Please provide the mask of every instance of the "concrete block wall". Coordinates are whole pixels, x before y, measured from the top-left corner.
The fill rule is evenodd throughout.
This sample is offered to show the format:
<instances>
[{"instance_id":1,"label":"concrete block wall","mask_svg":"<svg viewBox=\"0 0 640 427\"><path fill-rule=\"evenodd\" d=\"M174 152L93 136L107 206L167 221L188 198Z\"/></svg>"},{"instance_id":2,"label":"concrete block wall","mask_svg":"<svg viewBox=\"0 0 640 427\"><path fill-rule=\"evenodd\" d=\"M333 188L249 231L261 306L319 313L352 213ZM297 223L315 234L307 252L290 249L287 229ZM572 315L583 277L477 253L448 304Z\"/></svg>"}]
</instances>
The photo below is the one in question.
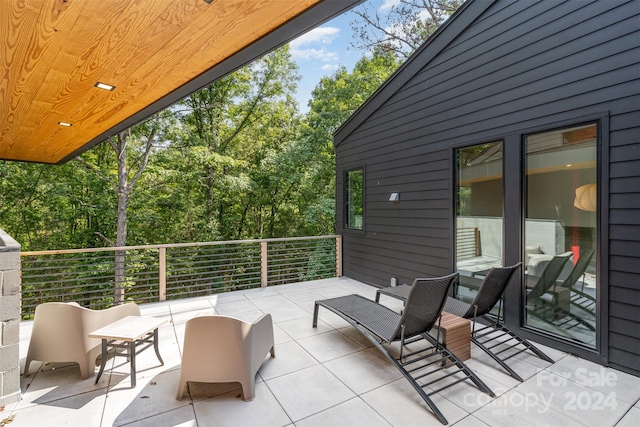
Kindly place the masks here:
<instances>
[{"instance_id":1,"label":"concrete block wall","mask_svg":"<svg viewBox=\"0 0 640 427\"><path fill-rule=\"evenodd\" d=\"M0 406L16 402L20 397L19 335L19 327L21 308L20 292L21 288L20 263L20 245L3 231L0 228Z\"/></svg>"}]
</instances>

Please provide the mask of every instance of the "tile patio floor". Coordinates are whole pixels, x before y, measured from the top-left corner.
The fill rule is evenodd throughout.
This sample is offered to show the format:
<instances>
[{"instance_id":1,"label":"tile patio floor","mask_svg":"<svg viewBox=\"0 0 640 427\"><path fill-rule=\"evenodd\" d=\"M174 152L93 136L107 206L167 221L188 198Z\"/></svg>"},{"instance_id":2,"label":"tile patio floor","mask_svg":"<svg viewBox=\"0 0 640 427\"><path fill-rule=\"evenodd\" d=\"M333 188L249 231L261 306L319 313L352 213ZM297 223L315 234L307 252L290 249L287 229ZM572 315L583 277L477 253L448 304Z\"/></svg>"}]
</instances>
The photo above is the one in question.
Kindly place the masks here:
<instances>
[{"instance_id":1,"label":"tile patio floor","mask_svg":"<svg viewBox=\"0 0 640 427\"><path fill-rule=\"evenodd\" d=\"M137 388L130 389L129 366L124 358L114 358L96 386L93 378L81 381L77 365L33 363L30 376L21 379L22 400L0 411L0 420L13 416L10 426L240 426L437 426L441 425L401 374L353 328L337 316L321 308L318 329L311 328L314 300L357 292L373 300L376 289L346 277L228 293L221 295L141 305L143 315L171 319L160 331L160 350L166 365L160 367L153 351L147 350L137 358L138 371ZM478 349L474 348L468 364L499 397L492 399L466 381L435 395L434 400L451 425L460 426L640 426L640 378L600 366L564 353L540 346L556 363L550 364L530 355L521 354L512 366L526 380L521 384L502 371ZM263 313L271 313L274 321L276 358L266 360L258 374L255 401L243 402L239 384L189 384L190 399L175 401L185 322L196 315L214 313L234 316L251 322ZM23 365L28 345L31 323L24 321L21 325L20 357ZM383 298L381 302L399 310L400 301Z\"/></svg>"}]
</instances>

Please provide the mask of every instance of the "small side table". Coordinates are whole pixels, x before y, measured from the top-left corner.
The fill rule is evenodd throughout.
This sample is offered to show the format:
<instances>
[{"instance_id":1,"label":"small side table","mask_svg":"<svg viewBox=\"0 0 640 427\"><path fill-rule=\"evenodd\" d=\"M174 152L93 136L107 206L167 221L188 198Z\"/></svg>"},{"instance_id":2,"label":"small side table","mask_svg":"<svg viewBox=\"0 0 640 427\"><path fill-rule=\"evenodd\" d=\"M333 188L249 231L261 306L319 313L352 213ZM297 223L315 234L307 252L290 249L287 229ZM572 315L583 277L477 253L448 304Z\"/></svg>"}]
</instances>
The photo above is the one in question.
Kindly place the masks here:
<instances>
[{"instance_id":1,"label":"small side table","mask_svg":"<svg viewBox=\"0 0 640 427\"><path fill-rule=\"evenodd\" d=\"M102 355L101 366L96 378L95 384L97 384L105 368L107 361L109 349L125 349L124 353L115 353L116 356L128 357L130 359L131 371L131 384L133 389L136 385L136 355L153 345L157 357L162 366L164 363L158 350L158 328L168 320L149 317L132 316L128 316L90 333L89 337L102 339Z\"/></svg>"},{"instance_id":2,"label":"small side table","mask_svg":"<svg viewBox=\"0 0 640 427\"><path fill-rule=\"evenodd\" d=\"M407 299L411 286L407 284L404 284L393 287L381 288L376 291L375 301L379 303L380 296L384 295L388 296L404 301Z\"/></svg>"}]
</instances>

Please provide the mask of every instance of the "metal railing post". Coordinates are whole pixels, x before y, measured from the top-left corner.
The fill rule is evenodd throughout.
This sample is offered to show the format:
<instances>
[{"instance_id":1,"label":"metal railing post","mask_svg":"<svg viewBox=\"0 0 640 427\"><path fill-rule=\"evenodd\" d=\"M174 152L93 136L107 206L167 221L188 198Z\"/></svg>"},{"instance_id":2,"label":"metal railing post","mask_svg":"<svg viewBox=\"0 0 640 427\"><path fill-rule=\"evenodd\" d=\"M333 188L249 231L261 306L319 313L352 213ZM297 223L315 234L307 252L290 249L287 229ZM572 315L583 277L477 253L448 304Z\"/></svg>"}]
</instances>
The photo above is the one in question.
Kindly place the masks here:
<instances>
[{"instance_id":1,"label":"metal railing post","mask_svg":"<svg viewBox=\"0 0 640 427\"><path fill-rule=\"evenodd\" d=\"M160 247L158 252L159 256L159 301L166 301L166 247Z\"/></svg>"},{"instance_id":2,"label":"metal railing post","mask_svg":"<svg viewBox=\"0 0 640 427\"><path fill-rule=\"evenodd\" d=\"M336 236L336 277L342 277L342 237L340 236Z\"/></svg>"},{"instance_id":3,"label":"metal railing post","mask_svg":"<svg viewBox=\"0 0 640 427\"><path fill-rule=\"evenodd\" d=\"M268 260L267 241L261 241L261 287L268 287Z\"/></svg>"}]
</instances>

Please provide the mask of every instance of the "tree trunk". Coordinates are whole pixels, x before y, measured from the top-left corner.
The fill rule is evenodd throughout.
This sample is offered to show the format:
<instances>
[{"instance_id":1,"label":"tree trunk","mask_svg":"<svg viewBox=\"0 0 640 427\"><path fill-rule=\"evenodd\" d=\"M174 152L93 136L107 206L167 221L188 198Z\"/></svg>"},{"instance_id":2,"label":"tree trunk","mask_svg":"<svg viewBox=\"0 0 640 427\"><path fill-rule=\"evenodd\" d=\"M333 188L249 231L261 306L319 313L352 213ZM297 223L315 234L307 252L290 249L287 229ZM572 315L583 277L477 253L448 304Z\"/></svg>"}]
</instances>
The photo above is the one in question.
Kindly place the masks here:
<instances>
[{"instance_id":1,"label":"tree trunk","mask_svg":"<svg viewBox=\"0 0 640 427\"><path fill-rule=\"evenodd\" d=\"M118 176L117 193L118 197L117 220L117 224L116 247L122 247L126 245L127 229L127 208L129 197L128 176L127 169L126 146L127 136L125 132L118 133L117 147L118 165ZM118 305L124 302L125 263L126 251L115 251L115 274L114 297L114 305Z\"/></svg>"}]
</instances>

